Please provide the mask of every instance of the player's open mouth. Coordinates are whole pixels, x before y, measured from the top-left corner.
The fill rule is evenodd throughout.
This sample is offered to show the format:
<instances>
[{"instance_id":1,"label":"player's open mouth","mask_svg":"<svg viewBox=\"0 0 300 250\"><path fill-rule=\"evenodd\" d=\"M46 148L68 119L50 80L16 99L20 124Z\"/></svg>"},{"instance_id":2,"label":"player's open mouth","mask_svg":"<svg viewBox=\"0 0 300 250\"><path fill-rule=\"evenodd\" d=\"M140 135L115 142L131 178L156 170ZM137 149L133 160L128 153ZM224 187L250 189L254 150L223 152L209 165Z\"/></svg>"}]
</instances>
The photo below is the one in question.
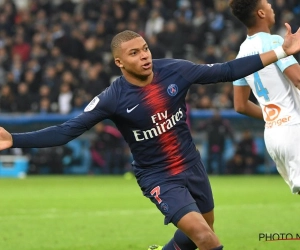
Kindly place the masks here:
<instances>
[{"instance_id":1,"label":"player's open mouth","mask_svg":"<svg viewBox=\"0 0 300 250\"><path fill-rule=\"evenodd\" d=\"M151 68L151 64L152 65L149 61L149 63L147 63L142 66L144 68L142 69L147 69Z\"/></svg>"}]
</instances>

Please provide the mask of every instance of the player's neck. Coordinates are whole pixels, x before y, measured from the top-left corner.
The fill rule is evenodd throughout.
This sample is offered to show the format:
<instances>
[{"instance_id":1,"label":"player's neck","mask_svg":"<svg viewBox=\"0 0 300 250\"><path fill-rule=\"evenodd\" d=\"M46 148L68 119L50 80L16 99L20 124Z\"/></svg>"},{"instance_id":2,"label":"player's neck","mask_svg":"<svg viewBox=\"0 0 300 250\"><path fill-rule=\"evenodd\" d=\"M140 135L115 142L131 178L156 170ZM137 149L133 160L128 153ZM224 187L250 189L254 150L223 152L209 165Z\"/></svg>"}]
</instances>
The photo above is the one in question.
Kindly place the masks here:
<instances>
[{"instance_id":1,"label":"player's neck","mask_svg":"<svg viewBox=\"0 0 300 250\"><path fill-rule=\"evenodd\" d=\"M248 28L247 33L248 36L251 36L258 33L263 32L267 33L271 33L271 31L269 27L267 26L254 26L256 27Z\"/></svg>"},{"instance_id":2,"label":"player's neck","mask_svg":"<svg viewBox=\"0 0 300 250\"><path fill-rule=\"evenodd\" d=\"M137 76L129 74L123 74L125 78L130 84L141 87L145 87L146 86L152 82L154 73L152 72L149 76L141 77L142 76Z\"/></svg>"}]
</instances>

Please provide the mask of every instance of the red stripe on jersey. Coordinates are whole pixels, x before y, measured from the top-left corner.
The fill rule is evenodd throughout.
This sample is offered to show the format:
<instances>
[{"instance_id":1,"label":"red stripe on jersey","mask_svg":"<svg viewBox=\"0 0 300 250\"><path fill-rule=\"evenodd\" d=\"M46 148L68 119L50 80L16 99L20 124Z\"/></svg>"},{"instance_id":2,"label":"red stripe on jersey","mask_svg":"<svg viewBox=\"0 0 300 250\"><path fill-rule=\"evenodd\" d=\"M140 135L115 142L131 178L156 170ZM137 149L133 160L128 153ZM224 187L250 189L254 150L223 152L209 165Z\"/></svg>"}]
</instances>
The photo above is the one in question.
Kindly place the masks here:
<instances>
[{"instance_id":1,"label":"red stripe on jersey","mask_svg":"<svg viewBox=\"0 0 300 250\"><path fill-rule=\"evenodd\" d=\"M176 250L181 250L181 249L174 241L174 244L173 245Z\"/></svg>"},{"instance_id":2,"label":"red stripe on jersey","mask_svg":"<svg viewBox=\"0 0 300 250\"><path fill-rule=\"evenodd\" d=\"M175 175L181 172L185 169L183 165L184 160L180 152L180 145L178 141L175 129L171 128L171 129L159 135L158 139L161 146L161 150L166 154L167 158L167 168L170 172L171 175ZM161 85L152 83L143 88L145 95L144 99L145 103L150 110L153 115L160 114L165 114L166 111L169 111L168 107L169 107L167 100L164 97L167 92ZM162 123L168 119L169 119L175 114L169 114L168 112L167 117L156 122L158 123ZM155 126L157 124L152 124Z\"/></svg>"}]
</instances>

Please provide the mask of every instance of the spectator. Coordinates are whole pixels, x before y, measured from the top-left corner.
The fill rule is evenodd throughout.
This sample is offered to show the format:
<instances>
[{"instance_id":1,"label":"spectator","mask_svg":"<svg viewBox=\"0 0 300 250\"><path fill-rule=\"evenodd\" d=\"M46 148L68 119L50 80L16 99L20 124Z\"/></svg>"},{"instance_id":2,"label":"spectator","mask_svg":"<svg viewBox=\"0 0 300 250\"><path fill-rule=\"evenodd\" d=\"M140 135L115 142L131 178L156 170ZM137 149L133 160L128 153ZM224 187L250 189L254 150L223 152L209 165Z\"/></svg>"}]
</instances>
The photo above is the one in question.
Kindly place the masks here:
<instances>
[{"instance_id":1,"label":"spectator","mask_svg":"<svg viewBox=\"0 0 300 250\"><path fill-rule=\"evenodd\" d=\"M219 175L225 174L226 170L225 168L224 155L226 139L229 138L235 145L235 140L231 126L228 120L224 119L221 115L218 109L213 110L213 116L209 119L198 126L198 130L205 130L207 137L208 144L207 147L208 156L207 169L208 174L221 174ZM216 167L213 166L216 165Z\"/></svg>"},{"instance_id":2,"label":"spectator","mask_svg":"<svg viewBox=\"0 0 300 250\"><path fill-rule=\"evenodd\" d=\"M203 39L207 30L207 18L204 12L204 8L201 6L200 6L197 8L196 9L191 22L192 33L191 34L190 41L195 47L196 48L203 48L205 44L205 39Z\"/></svg>"},{"instance_id":3,"label":"spectator","mask_svg":"<svg viewBox=\"0 0 300 250\"><path fill-rule=\"evenodd\" d=\"M165 50L164 49L157 41L157 37L158 36L154 35L148 38L148 44L150 48L152 55L153 58L156 59L161 58L165 58L166 56Z\"/></svg>"},{"instance_id":4,"label":"spectator","mask_svg":"<svg viewBox=\"0 0 300 250\"><path fill-rule=\"evenodd\" d=\"M48 58L47 63L51 65L55 65L61 62L64 62L65 60L65 55L63 55L61 49L59 47L55 46L54 47L50 49L50 56Z\"/></svg>"},{"instance_id":5,"label":"spectator","mask_svg":"<svg viewBox=\"0 0 300 250\"><path fill-rule=\"evenodd\" d=\"M0 109L2 113L9 112L15 112L16 110L16 105L15 101L16 99L14 94L10 86L6 84L1 87L0 94Z\"/></svg>"},{"instance_id":6,"label":"spectator","mask_svg":"<svg viewBox=\"0 0 300 250\"><path fill-rule=\"evenodd\" d=\"M15 36L14 43L12 47L12 56L16 55L16 54L20 55L22 62L25 62L29 59L31 47L29 43L26 42L23 35L20 34Z\"/></svg>"},{"instance_id":7,"label":"spectator","mask_svg":"<svg viewBox=\"0 0 300 250\"><path fill-rule=\"evenodd\" d=\"M213 107L211 99L212 98L208 95L203 95L196 103L196 104L195 108L198 109L211 109Z\"/></svg>"},{"instance_id":8,"label":"spectator","mask_svg":"<svg viewBox=\"0 0 300 250\"><path fill-rule=\"evenodd\" d=\"M145 35L148 39L154 35L156 35L162 31L163 29L164 24L164 20L157 9L155 9L151 11L150 16L146 23L145 30Z\"/></svg>"},{"instance_id":9,"label":"spectator","mask_svg":"<svg viewBox=\"0 0 300 250\"><path fill-rule=\"evenodd\" d=\"M11 57L12 60L9 68L11 73L13 74L13 80L14 84L13 91L16 92L16 89L18 84L21 80L21 79L23 72L24 69L21 57L19 54L16 54Z\"/></svg>"},{"instance_id":10,"label":"spectator","mask_svg":"<svg viewBox=\"0 0 300 250\"><path fill-rule=\"evenodd\" d=\"M39 89L38 94L35 95L35 99L33 102L32 107L33 111L37 112L41 112L41 110L47 110L47 112L57 112L57 100L58 96L54 94L50 87L47 85L44 84L39 87ZM46 101L41 101L46 99L49 104L46 104ZM47 107L47 108L44 107L48 106Z\"/></svg>"},{"instance_id":11,"label":"spectator","mask_svg":"<svg viewBox=\"0 0 300 250\"><path fill-rule=\"evenodd\" d=\"M52 94L53 97L57 97L59 92L60 80L57 74L57 71L54 65L49 65L45 67L44 73L42 77L42 85L45 85L51 90Z\"/></svg>"},{"instance_id":12,"label":"spectator","mask_svg":"<svg viewBox=\"0 0 300 250\"><path fill-rule=\"evenodd\" d=\"M102 69L103 71L102 65L97 64L99 65L92 65L94 66L90 67L88 74L88 79L86 83L85 84L85 89L88 95L90 100L95 96L102 92L105 88L109 86L109 81L108 77L104 74L105 75L101 75Z\"/></svg>"},{"instance_id":13,"label":"spectator","mask_svg":"<svg viewBox=\"0 0 300 250\"><path fill-rule=\"evenodd\" d=\"M220 61L221 60L218 55L217 48L215 45L209 45L205 47L205 49L204 53L203 58L204 63L209 64L213 64Z\"/></svg>"},{"instance_id":14,"label":"spectator","mask_svg":"<svg viewBox=\"0 0 300 250\"><path fill-rule=\"evenodd\" d=\"M185 52L184 45L186 41L182 31L175 20L169 20L164 26L164 30L156 35L159 43L161 43L164 48L171 57L176 58L185 58Z\"/></svg>"},{"instance_id":15,"label":"spectator","mask_svg":"<svg viewBox=\"0 0 300 250\"><path fill-rule=\"evenodd\" d=\"M154 59L156 54L162 57L186 58L195 61L204 61L209 64L218 61L226 61L234 58L239 47L241 36L245 31L236 18L228 14L228 7L224 0L211 1L207 0L199 1L186 0L174 1L170 0L160 1L159 0L134 2L130 1L84 1L79 3L69 0L60 1L60 3L48 1L30 1L27 9L17 10L13 0L0 4L0 70L1 84L5 84L4 76L12 71L14 76L13 83L13 90L16 95L19 82L24 81L24 70L32 69L35 74L35 82L40 83L34 87L30 85L30 92L37 92L39 84L45 84L44 79L40 79L35 70L27 65L32 63L32 59L36 60L40 67L41 75L45 76L49 65L55 65L57 78L66 70L70 69L78 81L86 81L86 76L81 75L81 71L89 70L84 59L91 60L92 64L102 59L103 71L112 78L120 74L119 69L110 66L111 60L106 56L109 49L109 45L112 35L118 32L129 28L146 35L153 51ZM274 11L281 20L275 28L277 34L282 34L282 28L280 24L288 20L294 29L299 19L299 4L292 0L285 1L281 0L275 0L273 4ZM158 28L152 29L151 34L157 34L157 43L154 36L149 37L149 32L146 24L147 20L153 24L153 20L158 20ZM209 107L209 105L199 105L199 99L191 99L191 107ZM209 45L208 53L203 53L197 48ZM21 56L19 64L13 54ZM235 33L230 32L231 27L235 27ZM208 98L213 99L212 95L208 92ZM17 46L16 41L24 41ZM51 90L58 92L59 88L55 88ZM161 25L163 20L164 26L162 31ZM71 58L77 60L75 64ZM214 47L210 53L211 46ZM19 46L21 50L15 48Z\"/></svg>"},{"instance_id":16,"label":"spectator","mask_svg":"<svg viewBox=\"0 0 300 250\"><path fill-rule=\"evenodd\" d=\"M91 154L93 161L93 166L100 169L101 173L106 174L111 174L116 173L121 174L125 171L123 167L126 165L125 145L124 144L123 138L118 130L110 125L106 125L102 122L95 125L96 138L92 141L91 148Z\"/></svg>"},{"instance_id":17,"label":"spectator","mask_svg":"<svg viewBox=\"0 0 300 250\"><path fill-rule=\"evenodd\" d=\"M18 90L17 94L18 98L16 98L16 112L21 112L25 113L33 111L31 106L34 101L34 97L33 96L29 91L28 85L25 83L21 82L18 86Z\"/></svg>"},{"instance_id":18,"label":"spectator","mask_svg":"<svg viewBox=\"0 0 300 250\"><path fill-rule=\"evenodd\" d=\"M67 83L62 83L61 87L60 88L60 92L58 96L58 110L60 114L69 114L72 109L72 103L73 93L69 84Z\"/></svg>"},{"instance_id":19,"label":"spectator","mask_svg":"<svg viewBox=\"0 0 300 250\"><path fill-rule=\"evenodd\" d=\"M244 160L243 159L242 155L241 155L236 152L235 152L232 158L229 159L226 164L226 173L229 174L233 175L240 174L244 174L245 170Z\"/></svg>"},{"instance_id":20,"label":"spectator","mask_svg":"<svg viewBox=\"0 0 300 250\"><path fill-rule=\"evenodd\" d=\"M27 84L30 92L34 94L37 94L40 86L40 82L36 77L36 75L33 70L26 70L24 73L24 74L21 79Z\"/></svg>"},{"instance_id":21,"label":"spectator","mask_svg":"<svg viewBox=\"0 0 300 250\"><path fill-rule=\"evenodd\" d=\"M42 168L48 168L50 172L50 174L62 174L64 171L64 158L69 157L72 153L71 149L64 145L62 146L46 148L41 148L34 152L33 152L29 163L31 167L32 170L33 168L35 173L39 173L40 172Z\"/></svg>"},{"instance_id":22,"label":"spectator","mask_svg":"<svg viewBox=\"0 0 300 250\"><path fill-rule=\"evenodd\" d=\"M40 98L37 108L37 112L41 114L46 114L54 112L52 111L51 102L49 98L47 97L44 97Z\"/></svg>"},{"instance_id":23,"label":"spectator","mask_svg":"<svg viewBox=\"0 0 300 250\"><path fill-rule=\"evenodd\" d=\"M0 40L0 65L3 69L7 71L9 68L10 57L9 56L7 52L7 48L5 47L4 42Z\"/></svg>"},{"instance_id":24,"label":"spectator","mask_svg":"<svg viewBox=\"0 0 300 250\"><path fill-rule=\"evenodd\" d=\"M243 131L241 140L237 143L236 152L236 154L240 155L242 158L244 167L243 168L243 172L241 173L248 174L252 174L256 172L256 169L258 165L263 163L263 157L262 157L258 154L254 138L250 130L246 130L244 131Z\"/></svg>"},{"instance_id":25,"label":"spectator","mask_svg":"<svg viewBox=\"0 0 300 250\"><path fill-rule=\"evenodd\" d=\"M84 54L83 56L85 60L87 60L92 63L101 62L102 60L102 51L98 43L98 40L96 36L94 35L92 35L85 40L84 45Z\"/></svg>"},{"instance_id":26,"label":"spectator","mask_svg":"<svg viewBox=\"0 0 300 250\"><path fill-rule=\"evenodd\" d=\"M222 36L223 32L224 33L226 26L225 27L226 21L226 17L225 15L227 4L225 1L221 0L216 0L215 3L215 9L210 11L208 15L209 26L209 30L213 36L213 44L220 44Z\"/></svg>"},{"instance_id":27,"label":"spectator","mask_svg":"<svg viewBox=\"0 0 300 250\"><path fill-rule=\"evenodd\" d=\"M78 79L76 79L70 70L66 69L68 70L66 70L62 73L61 80L62 83L66 83L67 84L71 87L72 91L74 91L75 92L79 86L79 82Z\"/></svg>"},{"instance_id":28,"label":"spectator","mask_svg":"<svg viewBox=\"0 0 300 250\"><path fill-rule=\"evenodd\" d=\"M212 101L212 105L214 108L221 109L232 109L233 107L233 103L228 97L226 94L221 92L215 95Z\"/></svg>"},{"instance_id":29,"label":"spectator","mask_svg":"<svg viewBox=\"0 0 300 250\"><path fill-rule=\"evenodd\" d=\"M178 3L178 9L174 12L174 16L176 19L183 18L185 23L190 23L192 19L193 15L193 13L191 9L191 4L189 0L179 0Z\"/></svg>"}]
</instances>

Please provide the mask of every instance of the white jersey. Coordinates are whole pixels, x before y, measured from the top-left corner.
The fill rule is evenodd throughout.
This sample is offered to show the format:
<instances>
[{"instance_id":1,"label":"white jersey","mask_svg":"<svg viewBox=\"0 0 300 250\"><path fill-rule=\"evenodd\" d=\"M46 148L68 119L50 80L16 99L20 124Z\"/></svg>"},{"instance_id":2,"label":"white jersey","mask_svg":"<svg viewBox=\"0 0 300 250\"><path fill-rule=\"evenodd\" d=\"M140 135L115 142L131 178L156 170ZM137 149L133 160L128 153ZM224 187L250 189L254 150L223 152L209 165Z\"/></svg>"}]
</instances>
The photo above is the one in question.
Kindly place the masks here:
<instances>
[{"instance_id":1,"label":"white jersey","mask_svg":"<svg viewBox=\"0 0 300 250\"><path fill-rule=\"evenodd\" d=\"M250 86L263 111L263 114L266 128L270 128L288 125L299 124L300 122L300 98L299 91L287 77L282 72L288 67L294 64L298 63L293 56L289 56L274 63L257 72L246 77L233 82L234 85L239 86ZM247 36L246 40L241 45L237 58L269 51L283 44L283 38L277 35L272 35L268 33L261 32L251 36Z\"/></svg>"}]
</instances>

